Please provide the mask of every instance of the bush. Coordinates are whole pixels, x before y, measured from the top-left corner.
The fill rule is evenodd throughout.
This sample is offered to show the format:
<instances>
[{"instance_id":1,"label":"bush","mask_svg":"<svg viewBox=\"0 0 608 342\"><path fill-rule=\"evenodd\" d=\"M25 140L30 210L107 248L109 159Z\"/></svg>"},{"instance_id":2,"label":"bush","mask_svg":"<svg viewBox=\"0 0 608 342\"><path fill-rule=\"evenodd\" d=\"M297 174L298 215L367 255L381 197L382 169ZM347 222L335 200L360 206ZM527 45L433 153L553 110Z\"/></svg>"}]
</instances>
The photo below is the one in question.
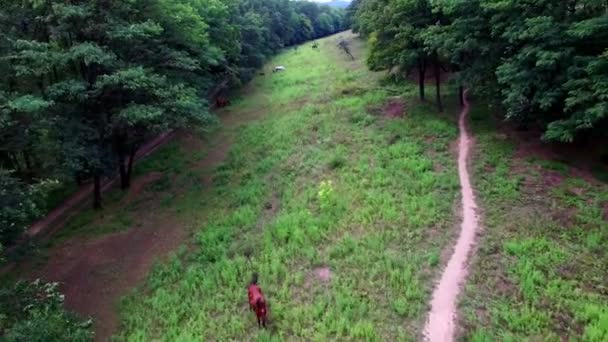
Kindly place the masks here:
<instances>
[{"instance_id":1,"label":"bush","mask_svg":"<svg viewBox=\"0 0 608 342\"><path fill-rule=\"evenodd\" d=\"M18 282L12 285L0 288L0 333L5 341L26 341L30 342L43 341L91 341L93 337L90 320L84 321L73 314L64 310L63 306L64 296L59 292L57 283L45 283L38 280L30 283L24 282Z\"/></svg>"},{"instance_id":2,"label":"bush","mask_svg":"<svg viewBox=\"0 0 608 342\"><path fill-rule=\"evenodd\" d=\"M10 172L0 169L0 247L12 244L33 220L40 215L47 197L47 193L56 187L59 182L50 180L43 180L33 184L25 184L11 174Z\"/></svg>"}]
</instances>

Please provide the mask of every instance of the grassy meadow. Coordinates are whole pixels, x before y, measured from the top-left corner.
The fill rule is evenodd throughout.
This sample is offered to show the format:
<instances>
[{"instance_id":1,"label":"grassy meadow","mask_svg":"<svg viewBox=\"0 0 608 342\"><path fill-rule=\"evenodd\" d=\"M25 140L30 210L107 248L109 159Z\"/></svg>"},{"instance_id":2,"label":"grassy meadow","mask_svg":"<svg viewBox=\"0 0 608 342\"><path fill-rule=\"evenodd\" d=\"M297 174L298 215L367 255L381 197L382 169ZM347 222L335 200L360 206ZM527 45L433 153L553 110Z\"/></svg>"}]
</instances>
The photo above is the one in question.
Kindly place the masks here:
<instances>
[{"instance_id":1,"label":"grassy meadow","mask_svg":"<svg viewBox=\"0 0 608 342\"><path fill-rule=\"evenodd\" d=\"M165 191L160 210L172 211L194 224L192 241L153 270L145 284L121 302L121 329L115 340L143 341L246 340L341 339L364 340L416 340L419 336L434 279L441 268L442 252L454 235L458 185L450 143L458 136L453 118L436 116L431 106L414 101L415 85L387 88L378 83L380 76L367 71L362 61L366 54L360 41L352 40L357 61L351 61L335 46L340 38L354 39L348 32L322 40L318 51L309 44L283 52L268 65L284 65L287 71L258 77L236 95L232 105L219 113L238 121L241 114L258 118L222 134L232 141L226 161L209 173L214 186L210 189L199 184L210 170L180 169L182 186L172 186ZM254 315L248 310L246 286L253 272L259 272L261 285L270 304L270 329L258 330ZM144 163L147 172L170 167L190 158L191 148L169 145L170 155L162 151ZM388 118L382 110L389 101L401 101L405 107L404 118Z\"/></svg>"}]
</instances>

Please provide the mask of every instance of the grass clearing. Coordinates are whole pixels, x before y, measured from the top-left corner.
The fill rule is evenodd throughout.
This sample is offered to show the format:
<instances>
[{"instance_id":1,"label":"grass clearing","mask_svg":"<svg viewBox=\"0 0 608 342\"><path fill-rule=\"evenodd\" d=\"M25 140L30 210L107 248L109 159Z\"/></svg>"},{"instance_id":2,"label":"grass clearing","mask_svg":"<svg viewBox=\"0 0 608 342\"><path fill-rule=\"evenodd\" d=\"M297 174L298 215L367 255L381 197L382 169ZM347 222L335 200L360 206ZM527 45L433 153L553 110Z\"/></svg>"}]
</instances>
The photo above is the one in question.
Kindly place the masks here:
<instances>
[{"instance_id":1,"label":"grass clearing","mask_svg":"<svg viewBox=\"0 0 608 342\"><path fill-rule=\"evenodd\" d=\"M484 209L484 232L461 306L464 313L461 320L464 331L463 340L484 341L513 341L532 340L555 341L608 341L608 251L605 247L608 242L608 226L602 217L602 205L608 201L608 185L599 183L591 183L572 176L569 166L559 162L533 159L520 159L515 156L515 145L497 134L495 125L480 104L472 112L473 130L477 140L477 152L475 158L475 184L479 193L480 204Z\"/></svg>"},{"instance_id":2,"label":"grass clearing","mask_svg":"<svg viewBox=\"0 0 608 342\"><path fill-rule=\"evenodd\" d=\"M392 95L377 82L379 76L365 70L360 61L350 62L336 47L338 37L322 40L320 51L311 49L309 44L277 56L269 65L285 65L287 72L257 77L227 109L237 121L240 113L258 113L258 120L234 128L230 135L233 142L225 162L212 171L213 189L197 186L206 171L179 167L184 183L181 193L162 203L162 210L174 211L195 224L192 245L179 251L168 261L157 265L144 285L121 302L122 328L116 340L274 340L313 339L416 340L432 288L432 282L440 268L442 252L453 235L458 185L454 159L448 147L458 134L452 118L435 116L431 107L406 97L416 91L411 85L398 88L408 106L404 119L388 119L379 111ZM260 283L270 302L270 328L266 331L258 330L253 313L248 311L245 287L253 271L260 273ZM150 158L147 171L171 169L189 156L185 148ZM329 269L330 281L319 279L314 270ZM355 55L363 57L364 49L361 42L354 40Z\"/></svg>"}]
</instances>

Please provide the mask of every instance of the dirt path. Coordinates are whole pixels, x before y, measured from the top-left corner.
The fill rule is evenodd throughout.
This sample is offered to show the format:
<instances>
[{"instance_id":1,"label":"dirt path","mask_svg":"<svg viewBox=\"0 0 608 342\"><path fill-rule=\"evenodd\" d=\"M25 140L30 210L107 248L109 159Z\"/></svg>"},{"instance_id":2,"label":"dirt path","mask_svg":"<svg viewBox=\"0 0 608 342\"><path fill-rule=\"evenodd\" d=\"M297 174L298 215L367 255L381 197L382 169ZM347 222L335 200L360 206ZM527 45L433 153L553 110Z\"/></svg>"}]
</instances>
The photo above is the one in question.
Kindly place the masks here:
<instances>
[{"instance_id":1,"label":"dirt path","mask_svg":"<svg viewBox=\"0 0 608 342\"><path fill-rule=\"evenodd\" d=\"M467 132L466 121L469 111L469 104L465 94L464 106L460 115L459 125L460 133L459 146L458 169L461 187L462 205L462 221L460 234L451 257L433 293L430 312L424 329L425 340L432 342L454 341L456 316L457 312L456 308L457 298L467 274L467 260L473 246L479 226L474 193L472 188L467 164L472 143L471 138Z\"/></svg>"},{"instance_id":2,"label":"dirt path","mask_svg":"<svg viewBox=\"0 0 608 342\"><path fill-rule=\"evenodd\" d=\"M140 227L132 228L127 231L106 235L102 237L90 240L79 238L72 239L53 252L43 270L37 275L45 280L60 283L60 288L65 297L66 307L84 316L94 318L95 341L108 341L117 328L119 323L116 311L117 300L128 293L134 286L144 280L157 258L161 258L177 248L187 236L187 231L181 223L168 217L159 217L152 215L142 222Z\"/></svg>"}]
</instances>

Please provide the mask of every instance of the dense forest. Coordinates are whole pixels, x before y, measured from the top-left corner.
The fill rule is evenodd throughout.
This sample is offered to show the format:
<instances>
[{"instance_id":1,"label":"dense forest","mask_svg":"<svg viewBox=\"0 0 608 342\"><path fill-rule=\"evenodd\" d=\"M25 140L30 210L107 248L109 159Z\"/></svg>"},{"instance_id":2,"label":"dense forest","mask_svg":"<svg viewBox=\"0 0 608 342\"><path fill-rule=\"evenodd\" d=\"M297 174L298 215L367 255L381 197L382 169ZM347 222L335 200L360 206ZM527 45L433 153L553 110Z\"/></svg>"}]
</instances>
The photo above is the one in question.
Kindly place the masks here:
<instances>
[{"instance_id":1,"label":"dense forest","mask_svg":"<svg viewBox=\"0 0 608 342\"><path fill-rule=\"evenodd\" d=\"M161 132L180 127L204 129L214 124L214 118L209 112L209 101L252 78L268 57L283 48L343 30L344 10L305 1L273 0L198 0L74 1L15 0L4 3L0 15L0 125L0 242L5 245L15 239L33 218L48 209L46 194L71 184L95 180L95 207L101 207L100 185L102 178L120 174L123 189L129 186L134 155L143 142Z\"/></svg>"},{"instance_id":2,"label":"dense forest","mask_svg":"<svg viewBox=\"0 0 608 342\"><path fill-rule=\"evenodd\" d=\"M534 1L512 0L473 0L469 1L451 0L354 0L348 11L347 17L354 29L369 40L371 50L368 63L372 69L389 69L398 76L414 75L419 78L421 99L425 99L424 76L441 74L441 69L450 72L454 81L473 90L480 97L501 108L507 119L516 122L522 127L535 127L544 131L543 140L567 142L596 138L608 129L608 4L602 0L546 0ZM441 109L439 76L437 80L437 104Z\"/></svg>"}]
</instances>

